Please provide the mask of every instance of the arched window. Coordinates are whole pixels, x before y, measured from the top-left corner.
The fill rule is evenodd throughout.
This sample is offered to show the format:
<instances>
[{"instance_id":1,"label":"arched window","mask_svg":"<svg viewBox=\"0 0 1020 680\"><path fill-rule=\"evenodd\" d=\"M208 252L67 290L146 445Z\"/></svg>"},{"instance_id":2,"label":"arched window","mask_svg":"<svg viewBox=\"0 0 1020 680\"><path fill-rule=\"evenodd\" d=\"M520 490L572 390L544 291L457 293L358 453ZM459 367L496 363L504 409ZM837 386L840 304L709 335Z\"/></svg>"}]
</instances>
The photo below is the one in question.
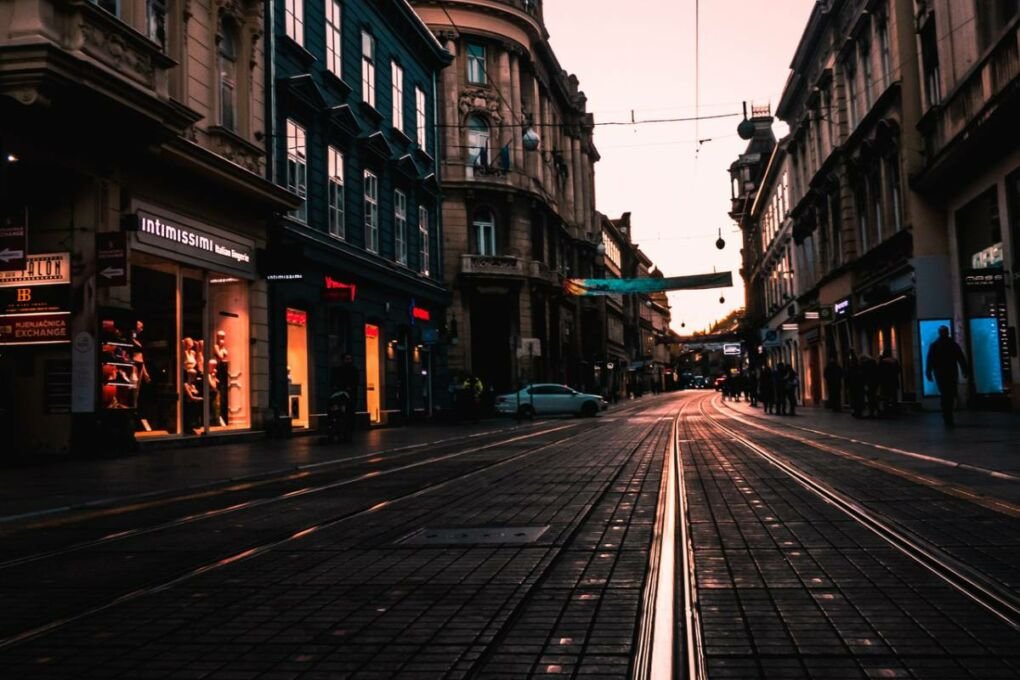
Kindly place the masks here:
<instances>
[{"instance_id":1,"label":"arched window","mask_svg":"<svg viewBox=\"0 0 1020 680\"><path fill-rule=\"evenodd\" d=\"M468 153L467 164L469 168L486 168L489 164L489 148L490 130L486 121L479 116L473 115L467 118L468 140Z\"/></svg>"},{"instance_id":2,"label":"arched window","mask_svg":"<svg viewBox=\"0 0 1020 680\"><path fill-rule=\"evenodd\" d=\"M220 103L220 126L233 131L236 130L236 92L238 48L238 32L236 24L233 20L227 17L222 17L220 24L220 31L218 51L218 60Z\"/></svg>"},{"instance_id":3,"label":"arched window","mask_svg":"<svg viewBox=\"0 0 1020 680\"><path fill-rule=\"evenodd\" d=\"M495 236L495 222L491 211L487 209L481 209L476 212L473 224L476 237L476 243L477 253L481 255L496 255Z\"/></svg>"}]
</instances>

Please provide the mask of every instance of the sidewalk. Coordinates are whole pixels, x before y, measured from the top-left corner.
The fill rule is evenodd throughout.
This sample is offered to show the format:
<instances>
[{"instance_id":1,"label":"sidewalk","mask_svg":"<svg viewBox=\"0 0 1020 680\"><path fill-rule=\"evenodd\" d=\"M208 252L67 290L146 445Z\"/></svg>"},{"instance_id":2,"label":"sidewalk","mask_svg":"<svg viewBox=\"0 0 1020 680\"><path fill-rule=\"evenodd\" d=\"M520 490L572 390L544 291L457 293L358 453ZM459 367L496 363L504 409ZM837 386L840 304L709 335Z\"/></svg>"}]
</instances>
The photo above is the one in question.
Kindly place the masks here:
<instances>
[{"instance_id":1,"label":"sidewalk","mask_svg":"<svg viewBox=\"0 0 1020 680\"><path fill-rule=\"evenodd\" d=\"M60 459L36 465L0 469L0 518L52 509L102 504L105 500L123 497L137 497L298 470L310 466L377 452L517 429L525 430L543 426L542 421L519 424L513 419L498 418L475 423L407 426L355 432L353 443L324 445L318 434L299 435L288 439L259 439L221 444L152 450L113 459Z\"/></svg>"},{"instance_id":2,"label":"sidewalk","mask_svg":"<svg viewBox=\"0 0 1020 680\"><path fill-rule=\"evenodd\" d=\"M799 407L795 416L766 415L760 407L753 409L747 401L736 402L726 401L723 406L754 422L810 439L833 437L825 442L840 448L850 447L855 451L890 464L941 480L948 484L962 484L988 495L1016 502L1020 500L1020 414L993 412L957 411L955 429L946 429L938 412L905 412L894 418L854 418L847 410L837 413L818 407ZM876 445L862 447L847 440Z\"/></svg>"}]
</instances>

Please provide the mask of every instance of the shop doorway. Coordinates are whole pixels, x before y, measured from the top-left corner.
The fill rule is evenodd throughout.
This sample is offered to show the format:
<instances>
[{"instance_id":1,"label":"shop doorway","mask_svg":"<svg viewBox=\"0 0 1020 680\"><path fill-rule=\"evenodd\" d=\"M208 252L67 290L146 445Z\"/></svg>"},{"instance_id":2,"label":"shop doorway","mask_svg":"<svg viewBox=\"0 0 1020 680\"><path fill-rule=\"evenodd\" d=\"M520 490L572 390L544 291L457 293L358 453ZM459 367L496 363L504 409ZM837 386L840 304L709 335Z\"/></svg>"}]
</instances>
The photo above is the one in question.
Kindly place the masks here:
<instances>
[{"instance_id":1,"label":"shop doorway","mask_svg":"<svg viewBox=\"0 0 1020 680\"><path fill-rule=\"evenodd\" d=\"M366 406L370 422L375 424L380 422L381 416L380 346L379 327L372 324L365 324L365 372Z\"/></svg>"},{"instance_id":2,"label":"shop doorway","mask_svg":"<svg viewBox=\"0 0 1020 680\"><path fill-rule=\"evenodd\" d=\"M307 428L309 423L309 398L307 312L302 310L286 308L287 336L288 409L292 427Z\"/></svg>"}]
</instances>

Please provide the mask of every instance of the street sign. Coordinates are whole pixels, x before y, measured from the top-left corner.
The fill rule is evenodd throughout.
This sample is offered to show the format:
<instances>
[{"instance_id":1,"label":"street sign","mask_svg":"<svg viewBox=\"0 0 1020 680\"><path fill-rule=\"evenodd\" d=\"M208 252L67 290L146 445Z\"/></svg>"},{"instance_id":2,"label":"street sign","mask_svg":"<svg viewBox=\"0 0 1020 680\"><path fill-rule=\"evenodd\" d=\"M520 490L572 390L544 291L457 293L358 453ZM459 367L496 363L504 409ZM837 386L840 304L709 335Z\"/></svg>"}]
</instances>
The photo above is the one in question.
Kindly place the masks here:
<instances>
[{"instance_id":1,"label":"street sign","mask_svg":"<svg viewBox=\"0 0 1020 680\"><path fill-rule=\"evenodd\" d=\"M123 232L96 233L97 285L101 287L123 286L127 284L127 259L126 238Z\"/></svg>"},{"instance_id":2,"label":"street sign","mask_svg":"<svg viewBox=\"0 0 1020 680\"><path fill-rule=\"evenodd\" d=\"M24 270L26 265L27 238L27 231L24 224L8 224L0 228L0 271L12 271L19 272Z\"/></svg>"},{"instance_id":3,"label":"street sign","mask_svg":"<svg viewBox=\"0 0 1020 680\"><path fill-rule=\"evenodd\" d=\"M740 343L727 343L723 345L723 354L727 356L740 356L742 352L742 348Z\"/></svg>"},{"instance_id":4,"label":"street sign","mask_svg":"<svg viewBox=\"0 0 1020 680\"><path fill-rule=\"evenodd\" d=\"M761 329L762 346L766 348L774 348L782 346L782 343L779 331L769 328Z\"/></svg>"}]
</instances>

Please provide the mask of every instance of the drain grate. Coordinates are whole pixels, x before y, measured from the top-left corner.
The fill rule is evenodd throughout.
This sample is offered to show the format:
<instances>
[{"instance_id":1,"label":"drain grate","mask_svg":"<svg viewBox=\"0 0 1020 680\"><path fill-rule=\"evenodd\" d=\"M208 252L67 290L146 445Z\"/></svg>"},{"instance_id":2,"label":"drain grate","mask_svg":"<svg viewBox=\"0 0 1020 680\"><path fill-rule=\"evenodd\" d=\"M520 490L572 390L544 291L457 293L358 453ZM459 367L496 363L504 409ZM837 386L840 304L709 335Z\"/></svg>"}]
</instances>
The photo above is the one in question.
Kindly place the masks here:
<instances>
[{"instance_id":1,"label":"drain grate","mask_svg":"<svg viewBox=\"0 0 1020 680\"><path fill-rule=\"evenodd\" d=\"M405 545L465 545L488 544L524 544L534 542L548 530L549 526L535 526L511 527L503 526L471 527L423 528L395 542Z\"/></svg>"}]
</instances>

